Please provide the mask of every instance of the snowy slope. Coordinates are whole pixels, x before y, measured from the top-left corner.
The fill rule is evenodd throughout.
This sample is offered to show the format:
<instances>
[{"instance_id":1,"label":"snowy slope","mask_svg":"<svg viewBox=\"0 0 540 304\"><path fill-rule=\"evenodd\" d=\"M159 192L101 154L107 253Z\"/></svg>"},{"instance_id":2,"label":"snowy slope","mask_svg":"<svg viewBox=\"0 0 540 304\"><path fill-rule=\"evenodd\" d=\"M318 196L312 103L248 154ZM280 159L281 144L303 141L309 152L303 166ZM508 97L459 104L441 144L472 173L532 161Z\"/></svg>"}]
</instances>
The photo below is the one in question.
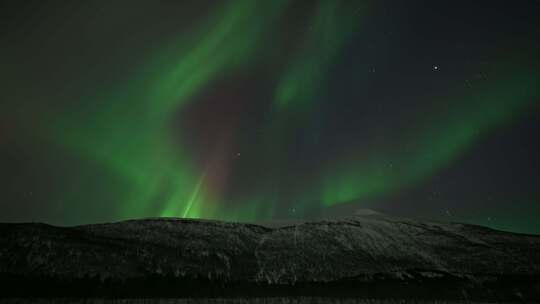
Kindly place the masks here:
<instances>
[{"instance_id":1,"label":"snowy slope","mask_svg":"<svg viewBox=\"0 0 540 304\"><path fill-rule=\"evenodd\" d=\"M88 278L97 278L102 281L123 281L140 278L204 279L209 282L241 282L257 284L293 286L299 284L347 281L368 282L382 277L386 280L426 280L443 277L460 278L469 282L510 277L540 278L540 237L503 232L477 226L451 223L435 223L399 218L363 211L348 218L308 222L272 228L250 224L174 219L147 219L126 221L117 223L68 227L57 227L41 224L0 224L0 275L30 278L53 278L66 281Z\"/></svg>"}]
</instances>

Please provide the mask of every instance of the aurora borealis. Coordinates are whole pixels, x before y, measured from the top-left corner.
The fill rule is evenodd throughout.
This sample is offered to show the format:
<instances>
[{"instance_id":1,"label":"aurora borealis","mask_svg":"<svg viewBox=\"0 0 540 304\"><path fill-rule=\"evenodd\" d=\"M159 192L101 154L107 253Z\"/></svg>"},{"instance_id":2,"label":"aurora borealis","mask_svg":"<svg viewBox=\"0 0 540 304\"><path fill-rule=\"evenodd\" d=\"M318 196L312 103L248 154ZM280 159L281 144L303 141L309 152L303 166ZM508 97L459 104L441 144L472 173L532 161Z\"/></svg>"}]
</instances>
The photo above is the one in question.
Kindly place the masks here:
<instances>
[{"instance_id":1,"label":"aurora borealis","mask_svg":"<svg viewBox=\"0 0 540 304\"><path fill-rule=\"evenodd\" d=\"M1 79L0 132L2 196L0 221L41 221L66 225L156 216L222 219L240 221L266 221L274 219L322 217L368 207L389 213L451 221L464 221L514 231L540 234L540 176L539 113L540 95L540 22L536 21L540 6L536 1L485 1L441 3L430 1L160 1L96 1L89 3L24 1L3 4L0 58Z\"/></svg>"}]
</instances>

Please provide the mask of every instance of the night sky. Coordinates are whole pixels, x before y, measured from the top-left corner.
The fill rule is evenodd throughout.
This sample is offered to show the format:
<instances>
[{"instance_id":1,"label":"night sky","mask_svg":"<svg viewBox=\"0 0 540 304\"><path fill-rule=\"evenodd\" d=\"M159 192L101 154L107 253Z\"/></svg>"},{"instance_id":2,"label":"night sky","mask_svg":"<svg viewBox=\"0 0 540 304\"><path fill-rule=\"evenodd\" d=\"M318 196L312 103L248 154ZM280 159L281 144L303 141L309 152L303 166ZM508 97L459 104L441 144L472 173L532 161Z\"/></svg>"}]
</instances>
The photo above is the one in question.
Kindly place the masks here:
<instances>
[{"instance_id":1,"label":"night sky","mask_svg":"<svg viewBox=\"0 0 540 304\"><path fill-rule=\"evenodd\" d=\"M181 1L2 1L0 10L0 222L38 221L54 224L69 225L161 216L261 222L278 219L306 219L349 215L357 209L367 208L395 215L446 221L473 223L516 232L540 234L540 1L507 1L340 1L336 0L286 1Z\"/></svg>"}]
</instances>

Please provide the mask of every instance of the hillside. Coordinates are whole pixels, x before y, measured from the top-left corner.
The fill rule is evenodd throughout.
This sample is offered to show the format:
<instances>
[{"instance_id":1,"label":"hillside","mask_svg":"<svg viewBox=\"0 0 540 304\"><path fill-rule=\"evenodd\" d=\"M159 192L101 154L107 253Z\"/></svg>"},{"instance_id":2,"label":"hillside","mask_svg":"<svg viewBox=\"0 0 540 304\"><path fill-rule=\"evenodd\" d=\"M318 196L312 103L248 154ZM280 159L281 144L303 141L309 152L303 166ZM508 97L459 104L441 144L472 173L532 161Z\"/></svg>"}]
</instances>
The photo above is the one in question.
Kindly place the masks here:
<instances>
[{"instance_id":1,"label":"hillside","mask_svg":"<svg viewBox=\"0 0 540 304\"><path fill-rule=\"evenodd\" d=\"M353 297L505 300L540 299L540 236L514 234L471 225L427 222L393 217L372 212L362 212L348 218L301 223L271 228L259 225L213 221L170 219L142 219L115 223L66 227L56 227L43 224L0 224L0 275L2 286L7 286L4 296L166 296L185 297L242 296L330 296Z\"/></svg>"}]
</instances>

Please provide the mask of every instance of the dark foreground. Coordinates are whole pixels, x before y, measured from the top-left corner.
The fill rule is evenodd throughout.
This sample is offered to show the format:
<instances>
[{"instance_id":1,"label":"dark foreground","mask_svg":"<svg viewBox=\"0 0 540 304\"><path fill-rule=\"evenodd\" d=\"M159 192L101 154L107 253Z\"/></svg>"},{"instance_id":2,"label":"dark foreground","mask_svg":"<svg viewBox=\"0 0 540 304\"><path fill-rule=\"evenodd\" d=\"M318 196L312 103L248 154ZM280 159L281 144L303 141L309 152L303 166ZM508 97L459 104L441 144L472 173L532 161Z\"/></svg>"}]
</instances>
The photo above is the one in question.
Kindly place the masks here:
<instances>
[{"instance_id":1,"label":"dark foreground","mask_svg":"<svg viewBox=\"0 0 540 304\"><path fill-rule=\"evenodd\" d=\"M315 222L272 228L248 224L172 219L147 219L108 224L71 227L57 227L41 224L0 224L0 274L1 298L8 303L83 303L242 303L458 303L474 301L481 302L540 302L540 237L502 232L472 225L432 223L392 217L365 211L347 219ZM138 300L120 300L116 298L126 298Z\"/></svg>"},{"instance_id":2,"label":"dark foreground","mask_svg":"<svg viewBox=\"0 0 540 304\"><path fill-rule=\"evenodd\" d=\"M241 304L245 303L264 304L324 304L328 303L341 304L459 304L464 303L473 304L494 303L491 302L453 301L423 300L405 300L389 299L385 300L377 299L357 299L335 298L318 298L310 297L284 298L274 297L272 298L217 298L195 299L99 299L101 298L87 299L61 298L57 299L46 298L30 299L24 298L0 300L0 303L11 304L24 304L29 303L36 304L66 304L70 303L79 304L126 304L130 303L139 304Z\"/></svg>"}]
</instances>

